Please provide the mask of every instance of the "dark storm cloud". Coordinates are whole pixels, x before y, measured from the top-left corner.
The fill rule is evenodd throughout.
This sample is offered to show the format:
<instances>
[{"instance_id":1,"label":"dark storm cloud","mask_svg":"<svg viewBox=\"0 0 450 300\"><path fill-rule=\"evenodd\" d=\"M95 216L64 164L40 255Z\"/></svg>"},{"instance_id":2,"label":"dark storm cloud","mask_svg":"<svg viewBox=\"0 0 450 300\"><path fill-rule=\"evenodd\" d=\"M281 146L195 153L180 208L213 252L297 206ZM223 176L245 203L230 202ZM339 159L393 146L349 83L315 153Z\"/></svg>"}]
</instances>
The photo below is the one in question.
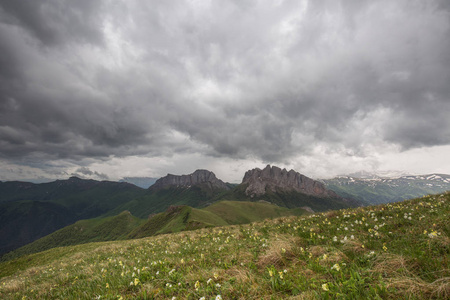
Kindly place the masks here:
<instances>
[{"instance_id":1,"label":"dark storm cloud","mask_svg":"<svg viewBox=\"0 0 450 300\"><path fill-rule=\"evenodd\" d=\"M101 21L97 16L101 13L102 5L102 1L91 1L87 0L73 1L50 0L30 1L25 1L3 0L0 7L3 11L1 18L4 23L11 24L17 24L29 32L44 44L50 46L67 42L75 43L80 42L97 43L102 41Z\"/></svg>"},{"instance_id":2,"label":"dark storm cloud","mask_svg":"<svg viewBox=\"0 0 450 300\"><path fill-rule=\"evenodd\" d=\"M450 125L444 115L449 112L448 67L449 18L447 14L430 5L416 3L403 7L404 2L387 5L354 7L328 2L322 7L312 7L292 25L292 32L284 38L279 35L271 36L284 17L289 17L287 10L273 9L267 19L264 10L256 15L248 14L256 20L247 27L245 21L237 18L226 32L220 29L223 25L214 20L206 25L199 35L212 37L209 31L216 33L214 40L203 40L206 49L193 58L201 75L217 82L225 89L229 85L238 86L241 92L240 103L219 102L212 121L200 113L191 113L195 119L204 121L201 126L189 126L189 119L177 127L185 130L193 137L212 146L221 154L252 153L269 160L275 160L303 150L293 143L292 133L297 131L314 136L315 140L328 142L332 148L334 143L340 143L349 148L356 148L368 142L363 135L365 128L350 128L364 122L368 114L385 109L384 119L375 120L380 124L379 137L407 148L425 145L447 144ZM211 63L218 51L220 63L218 67ZM423 126L411 126L414 121L423 120ZM236 33L236 38L228 39L228 32ZM230 9L229 14L234 16L240 14ZM245 29L233 32L234 26ZM254 51L251 45L258 45L258 51ZM426 98L431 94L434 100L430 102ZM227 46L230 40L234 43L232 48ZM228 70L231 61L236 63ZM360 137L348 137L351 133Z\"/></svg>"},{"instance_id":3,"label":"dark storm cloud","mask_svg":"<svg viewBox=\"0 0 450 300\"><path fill-rule=\"evenodd\" d=\"M15 159L39 153L40 157L76 159L87 157L103 158L145 154L169 156L177 152L200 152L206 155L241 158L254 157L270 162L284 161L299 153L310 154L319 143L334 151L364 156L366 145L376 146L381 142L399 145L404 149L450 143L450 44L449 11L445 1L412 2L408 1L284 1L262 5L253 1L218 2L140 1L112 2L86 1L30 1L26 2L4 1L0 4L0 48L0 154L4 159Z\"/></svg>"},{"instance_id":4,"label":"dark storm cloud","mask_svg":"<svg viewBox=\"0 0 450 300\"><path fill-rule=\"evenodd\" d=\"M164 145L159 141L169 129L146 113L149 104L141 102L143 93L154 100L161 99L158 90L137 87L136 76L133 72L115 73L102 66L91 65L96 63L95 59L80 57L83 45L77 42L90 40L95 43L93 32L102 32L97 28L82 28L71 35L62 33L60 38L45 37L45 32L30 34L28 25L24 24L25 32L15 22L5 22L0 25L3 53L1 63L3 67L0 72L0 147L2 157L20 158L33 153L44 153L49 158L60 158L107 157L113 155L148 153L159 153L164 150ZM19 17L25 17L27 7L17 7L8 2L4 4ZM52 48L52 42L61 42L74 43L73 50ZM35 34L41 41L49 44L47 50L43 51L35 42ZM71 11L81 15L83 7L78 3L75 8L67 7L67 11ZM23 20L31 22L48 22L45 17L36 17L36 20ZM158 111L160 105L152 103L151 111ZM88 16L94 13L88 10L82 16ZM9 19L4 9L2 19ZM65 17L66 12L61 10L61 19ZM89 48L101 52L103 48ZM59 24L64 27L72 24ZM78 30L76 25L72 30Z\"/></svg>"}]
</instances>

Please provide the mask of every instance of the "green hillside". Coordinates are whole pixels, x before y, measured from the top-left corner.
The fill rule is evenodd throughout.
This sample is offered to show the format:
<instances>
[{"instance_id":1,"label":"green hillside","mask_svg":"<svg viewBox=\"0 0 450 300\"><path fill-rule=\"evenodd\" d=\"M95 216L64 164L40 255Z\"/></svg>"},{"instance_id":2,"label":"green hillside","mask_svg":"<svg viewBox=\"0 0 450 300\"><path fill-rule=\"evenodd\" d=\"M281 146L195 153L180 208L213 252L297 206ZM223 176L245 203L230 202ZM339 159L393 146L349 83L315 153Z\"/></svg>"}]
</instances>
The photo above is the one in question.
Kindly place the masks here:
<instances>
[{"instance_id":1,"label":"green hillside","mask_svg":"<svg viewBox=\"0 0 450 300\"><path fill-rule=\"evenodd\" d=\"M0 255L24 245L38 238L43 237L75 221L76 217L73 211L61 205L49 202L33 201L18 201L16 202L0 203L0 242Z\"/></svg>"},{"instance_id":2,"label":"green hillside","mask_svg":"<svg viewBox=\"0 0 450 300\"><path fill-rule=\"evenodd\" d=\"M160 234L169 233L208 227L227 225L225 221L221 220L220 217L186 206L173 206L166 212L160 213L152 217L141 226L135 229L129 236L131 238L140 238Z\"/></svg>"},{"instance_id":3,"label":"green hillside","mask_svg":"<svg viewBox=\"0 0 450 300\"><path fill-rule=\"evenodd\" d=\"M115 217L98 218L78 221L74 223L35 241L3 256L1 260L7 260L27 254L35 253L57 247L66 246L99 241L108 241L126 239L129 233L145 221L131 215L128 211L125 211Z\"/></svg>"},{"instance_id":4,"label":"green hillside","mask_svg":"<svg viewBox=\"0 0 450 300\"><path fill-rule=\"evenodd\" d=\"M56 248L0 264L0 299L174 299L267 299L450 299L450 270L449 266L450 248L450 193L390 204L327 212L298 217L291 216L249 224L209 228L125 241L103 242Z\"/></svg>"},{"instance_id":5,"label":"green hillside","mask_svg":"<svg viewBox=\"0 0 450 300\"><path fill-rule=\"evenodd\" d=\"M234 201L221 201L202 209L205 211L212 213L217 216L218 216L228 224L242 224L260 221L270 218L275 218L292 215L301 215L307 213L302 209L288 209L284 207L280 207L269 203L259 202L252 202L244 201L246 202Z\"/></svg>"},{"instance_id":6,"label":"green hillside","mask_svg":"<svg viewBox=\"0 0 450 300\"><path fill-rule=\"evenodd\" d=\"M134 215L141 218L145 218L154 213L164 212L171 206L184 205L194 207L201 207L209 204L214 200L211 200L220 198L224 191L220 190L212 190L200 185L187 187L171 187L153 191L154 190L148 190L145 194L124 203L109 211L106 215L114 215L124 210L128 210Z\"/></svg>"},{"instance_id":7,"label":"green hillside","mask_svg":"<svg viewBox=\"0 0 450 300\"><path fill-rule=\"evenodd\" d=\"M0 242L0 255L36 240L79 220L99 217L125 202L143 195L146 191L131 184L105 181L85 180L73 177L67 180L58 180L50 183L36 184L20 182L0 182Z\"/></svg>"},{"instance_id":8,"label":"green hillside","mask_svg":"<svg viewBox=\"0 0 450 300\"><path fill-rule=\"evenodd\" d=\"M115 216L126 210L130 211L134 216L145 219L151 214L166 211L170 205L188 205L194 207L201 207L209 204L213 197L217 197L224 191L211 189L206 185L201 184L187 188L178 188L174 187L162 189L157 191L144 190L131 184L105 181L85 180L73 177L67 180L58 180L54 182L39 184L20 182L0 182L0 238L2 242L0 246L0 255L25 245L79 220L101 217L110 217ZM81 236L80 240L86 240L86 236Z\"/></svg>"},{"instance_id":9,"label":"green hillside","mask_svg":"<svg viewBox=\"0 0 450 300\"><path fill-rule=\"evenodd\" d=\"M249 223L256 221L260 221L269 218L274 218L282 216L306 214L306 212L300 209L292 210L265 203L244 202L234 201L221 201L202 209L197 209L186 206L172 206L165 212L157 214L149 218L149 220L139 227L134 230L129 236L131 238L138 238L160 234L177 232L202 228Z\"/></svg>"},{"instance_id":10,"label":"green hillside","mask_svg":"<svg viewBox=\"0 0 450 300\"><path fill-rule=\"evenodd\" d=\"M361 205L361 203L353 200L328 197L330 198L322 198L309 195L293 191L286 192L281 190L274 192L267 189L265 194L251 198L244 193L248 185L242 184L232 190L224 193L213 199L216 200L247 201L265 201L281 207L292 208L305 207L309 207L315 211L322 211L354 207Z\"/></svg>"},{"instance_id":11,"label":"green hillside","mask_svg":"<svg viewBox=\"0 0 450 300\"><path fill-rule=\"evenodd\" d=\"M93 242L140 238L154 235L184 231L202 228L246 223L284 216L305 214L305 210L299 209L292 210L265 203L222 201L203 209L197 209L186 206L171 206L167 211L151 216L148 220L140 219L131 215L130 211L125 211L116 216L83 220L78 221L74 224L65 227L3 256L3 262L23 255L35 253L57 247Z\"/></svg>"}]
</instances>

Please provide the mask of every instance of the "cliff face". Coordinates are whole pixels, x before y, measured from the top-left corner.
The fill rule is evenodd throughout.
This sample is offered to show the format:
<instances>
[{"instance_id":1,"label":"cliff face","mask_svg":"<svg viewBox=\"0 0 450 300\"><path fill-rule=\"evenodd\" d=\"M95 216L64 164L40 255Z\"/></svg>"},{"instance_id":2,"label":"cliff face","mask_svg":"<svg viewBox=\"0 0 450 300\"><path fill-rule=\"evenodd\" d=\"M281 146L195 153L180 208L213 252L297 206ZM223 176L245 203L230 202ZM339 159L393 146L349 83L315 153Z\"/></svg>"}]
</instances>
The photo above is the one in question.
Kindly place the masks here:
<instances>
[{"instance_id":1,"label":"cliff face","mask_svg":"<svg viewBox=\"0 0 450 300\"><path fill-rule=\"evenodd\" d=\"M179 187L189 187L195 185L202 184L206 184L212 188L229 190L229 188L224 182L217 178L213 172L206 170L197 170L193 173L188 175L174 175L170 174L157 180L149 189L159 189L172 186Z\"/></svg>"},{"instance_id":2,"label":"cliff face","mask_svg":"<svg viewBox=\"0 0 450 300\"><path fill-rule=\"evenodd\" d=\"M249 184L245 191L246 195L251 197L258 196L265 194L267 189L268 189L274 192L279 191L294 191L318 197L326 197L341 198L335 193L325 188L325 186L321 183L292 170L288 171L285 169L281 169L275 166L268 165L262 170L257 168L247 171L243 179L242 184Z\"/></svg>"}]
</instances>

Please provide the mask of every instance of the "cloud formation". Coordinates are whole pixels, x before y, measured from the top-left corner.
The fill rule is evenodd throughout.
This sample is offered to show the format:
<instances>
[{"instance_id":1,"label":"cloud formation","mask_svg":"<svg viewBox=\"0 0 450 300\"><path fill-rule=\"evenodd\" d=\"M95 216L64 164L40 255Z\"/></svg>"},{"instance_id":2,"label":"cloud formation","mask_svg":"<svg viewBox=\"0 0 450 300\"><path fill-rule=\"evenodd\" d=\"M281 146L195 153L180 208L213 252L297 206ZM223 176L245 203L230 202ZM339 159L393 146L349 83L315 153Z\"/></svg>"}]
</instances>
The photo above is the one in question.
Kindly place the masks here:
<instances>
[{"instance_id":1,"label":"cloud formation","mask_svg":"<svg viewBox=\"0 0 450 300\"><path fill-rule=\"evenodd\" d=\"M254 1L231 1L226 3L213 1L59 1L53 0L20 2L7 0L0 4L0 159L10 163L61 161L106 160L128 156L169 157L179 154L242 160L253 159L273 163L292 163L300 155L313 158L318 152L341 156L372 157L387 147L397 147L400 151L450 144L450 5L445 1L277 1L269 3Z\"/></svg>"},{"instance_id":2,"label":"cloud formation","mask_svg":"<svg viewBox=\"0 0 450 300\"><path fill-rule=\"evenodd\" d=\"M86 167L80 167L75 172L70 175L74 176L84 178L84 176L88 176L86 177L91 178L93 177L97 179L104 180L108 180L109 178L106 174L100 173L96 171L93 171Z\"/></svg>"}]
</instances>

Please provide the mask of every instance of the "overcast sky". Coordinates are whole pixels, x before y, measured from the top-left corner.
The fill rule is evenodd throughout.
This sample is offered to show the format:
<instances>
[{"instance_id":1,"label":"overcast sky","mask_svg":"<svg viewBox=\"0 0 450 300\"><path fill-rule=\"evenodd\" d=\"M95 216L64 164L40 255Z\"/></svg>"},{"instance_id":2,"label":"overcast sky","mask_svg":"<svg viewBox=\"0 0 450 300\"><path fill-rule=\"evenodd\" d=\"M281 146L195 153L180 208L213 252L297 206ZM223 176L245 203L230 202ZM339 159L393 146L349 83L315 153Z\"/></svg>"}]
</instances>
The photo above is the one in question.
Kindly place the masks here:
<instances>
[{"instance_id":1,"label":"overcast sky","mask_svg":"<svg viewBox=\"0 0 450 300\"><path fill-rule=\"evenodd\" d=\"M244 0L226 1L41 0L37 1L1 0L0 9L0 180L69 178L73 174L90 178L116 180L126 176L160 177L168 174L188 174L199 168L212 170L221 180L240 182L246 170L270 164L293 169L313 178L325 178L361 170L370 171L398 170L416 174L437 172L450 174L450 1L360 1L248 1Z\"/></svg>"}]
</instances>

